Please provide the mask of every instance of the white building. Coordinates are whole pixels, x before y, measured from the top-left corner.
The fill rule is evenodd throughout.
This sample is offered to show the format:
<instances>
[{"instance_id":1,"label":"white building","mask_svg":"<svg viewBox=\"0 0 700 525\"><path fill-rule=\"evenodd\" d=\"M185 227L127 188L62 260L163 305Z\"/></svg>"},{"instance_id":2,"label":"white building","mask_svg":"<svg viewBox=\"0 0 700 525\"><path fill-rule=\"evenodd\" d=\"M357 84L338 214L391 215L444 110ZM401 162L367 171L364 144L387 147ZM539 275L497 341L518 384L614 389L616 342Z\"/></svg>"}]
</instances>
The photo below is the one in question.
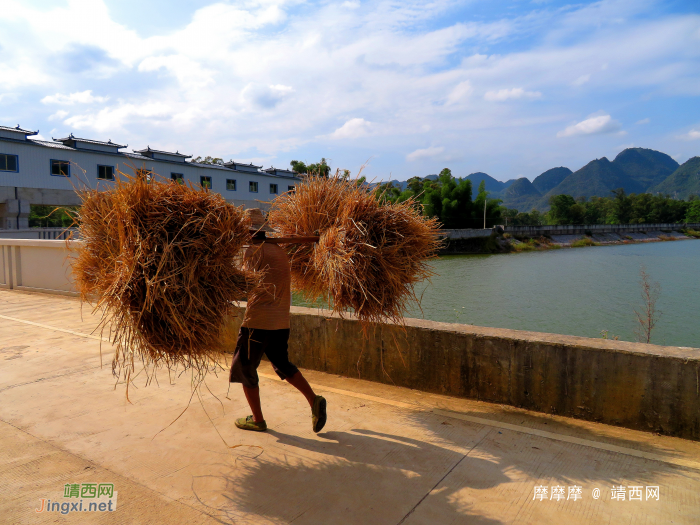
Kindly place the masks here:
<instances>
[{"instance_id":1,"label":"white building","mask_svg":"<svg viewBox=\"0 0 700 525\"><path fill-rule=\"evenodd\" d=\"M292 189L300 180L296 173L288 170L271 168L263 170L261 166L231 162L222 166L197 163L186 160L192 157L176 152L168 152L147 148L130 152L122 152L127 146L114 143L78 138L71 135L65 138L46 141L31 138L38 133L15 127L0 126L0 229L19 229L28 227L29 208L31 204L58 205L73 205L80 204L74 189L88 186L94 188L107 187L119 176L117 172L132 174L134 169L143 170L163 177L203 186L221 194L226 200L234 204L266 209L276 196Z\"/></svg>"}]
</instances>

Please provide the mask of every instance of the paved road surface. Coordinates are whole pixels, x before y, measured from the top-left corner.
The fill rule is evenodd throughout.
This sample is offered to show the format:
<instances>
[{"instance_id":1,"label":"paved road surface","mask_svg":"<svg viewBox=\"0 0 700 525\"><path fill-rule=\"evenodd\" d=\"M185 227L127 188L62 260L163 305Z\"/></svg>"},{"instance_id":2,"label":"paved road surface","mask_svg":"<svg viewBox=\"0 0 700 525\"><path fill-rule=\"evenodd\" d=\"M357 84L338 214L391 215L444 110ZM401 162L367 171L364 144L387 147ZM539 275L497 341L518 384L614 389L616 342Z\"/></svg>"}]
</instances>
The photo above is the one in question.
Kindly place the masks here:
<instances>
[{"instance_id":1,"label":"paved road surface","mask_svg":"<svg viewBox=\"0 0 700 525\"><path fill-rule=\"evenodd\" d=\"M307 371L311 384L328 399L329 419L325 430L316 436L311 430L310 412L302 397L290 386L276 379L267 363L262 365L262 398L270 431L262 435L236 430L233 419L249 414L241 389L234 384L227 396L226 376L209 377L207 386L178 421L168 427L190 400L191 388L188 374L170 379L161 372L156 383L145 387L138 377L126 401L124 385L115 386L111 373L111 345L102 342L102 368L99 336L89 336L98 321L73 298L0 290L0 522L5 523L122 523L127 524L292 523L299 524L528 524L631 523L635 525L665 523L700 524L700 443L533 413L501 406L453 398ZM35 512L43 499L78 502L64 497L64 484L113 483L118 496L115 512L71 514ZM613 487L625 487L625 501L611 500ZM659 486L659 500L646 500L646 487ZM553 486L564 487L564 500L549 499ZM581 487L581 500L567 499L569 487ZM545 500L533 499L536 486L549 488ZM630 487L641 487L642 501L630 501ZM601 498L592 498L597 487Z\"/></svg>"}]
</instances>

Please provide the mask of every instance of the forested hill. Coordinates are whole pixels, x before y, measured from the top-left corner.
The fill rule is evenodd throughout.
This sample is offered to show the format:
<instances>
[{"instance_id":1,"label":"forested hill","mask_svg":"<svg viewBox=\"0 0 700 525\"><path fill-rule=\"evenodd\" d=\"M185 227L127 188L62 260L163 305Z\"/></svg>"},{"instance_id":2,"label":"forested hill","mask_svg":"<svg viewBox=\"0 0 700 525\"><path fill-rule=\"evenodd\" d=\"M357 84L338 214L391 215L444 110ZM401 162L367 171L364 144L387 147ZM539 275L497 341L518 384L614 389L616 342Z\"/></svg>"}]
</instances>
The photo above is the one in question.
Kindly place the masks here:
<instances>
[{"instance_id":1,"label":"forested hill","mask_svg":"<svg viewBox=\"0 0 700 525\"><path fill-rule=\"evenodd\" d=\"M645 189L643 185L623 171L620 167L603 156L602 158L591 161L587 165L568 176L558 185L544 195L548 200L552 195L565 194L577 197L608 196L613 189L624 188L627 193L642 193Z\"/></svg>"},{"instance_id":2,"label":"forested hill","mask_svg":"<svg viewBox=\"0 0 700 525\"><path fill-rule=\"evenodd\" d=\"M565 178L569 176L572 172L568 167L558 167L556 168L552 168L546 171L535 178L533 182L533 185L538 192L543 195L551 190L561 183Z\"/></svg>"},{"instance_id":3,"label":"forested hill","mask_svg":"<svg viewBox=\"0 0 700 525\"><path fill-rule=\"evenodd\" d=\"M465 178L472 180L475 188L484 179L491 198L499 198L503 200L503 206L524 211L535 209L542 211L549 209L549 201L552 196L564 194L574 197L610 197L613 191L622 188L627 194L648 192L668 194L680 198L687 198L693 194L700 194L700 157L692 158L682 166L665 153L645 148L627 148L618 154L612 162L606 157L593 160L573 173L569 168L563 167L552 168L537 176L531 183L525 178L503 182L498 181L484 173L475 173Z\"/></svg>"},{"instance_id":4,"label":"forested hill","mask_svg":"<svg viewBox=\"0 0 700 525\"><path fill-rule=\"evenodd\" d=\"M679 164L667 154L649 149L641 148L628 148L619 153L613 162L622 171L629 177L637 182L646 190L661 183L679 167Z\"/></svg>"},{"instance_id":5,"label":"forested hill","mask_svg":"<svg viewBox=\"0 0 700 525\"><path fill-rule=\"evenodd\" d=\"M700 195L700 157L693 157L679 167L668 177L663 182L652 188L652 192L657 193L667 194L680 199L686 199L693 195Z\"/></svg>"},{"instance_id":6,"label":"forested hill","mask_svg":"<svg viewBox=\"0 0 700 525\"><path fill-rule=\"evenodd\" d=\"M500 193L507 189L514 181L514 179L504 182L499 181L485 173L480 172L476 172L465 177L466 179L471 181L473 187L476 188L484 181L486 191L493 193ZM463 178L458 177L460 181Z\"/></svg>"},{"instance_id":7,"label":"forested hill","mask_svg":"<svg viewBox=\"0 0 700 525\"><path fill-rule=\"evenodd\" d=\"M693 157L681 166L667 154L646 148L626 148L611 161L605 157L591 161L573 173L568 167L552 168L537 176L532 182L524 177L502 182L483 172L478 172L462 177L456 177L456 181L469 180L474 190L483 184L491 199L501 199L503 207L526 211L536 209L543 212L549 209L551 196L568 194L574 198L610 197L613 191L622 188L626 194L658 193L680 199L687 199L692 195L700 195L700 157ZM401 191L406 190L410 181L391 181L392 185ZM437 175L413 179L437 181Z\"/></svg>"}]
</instances>

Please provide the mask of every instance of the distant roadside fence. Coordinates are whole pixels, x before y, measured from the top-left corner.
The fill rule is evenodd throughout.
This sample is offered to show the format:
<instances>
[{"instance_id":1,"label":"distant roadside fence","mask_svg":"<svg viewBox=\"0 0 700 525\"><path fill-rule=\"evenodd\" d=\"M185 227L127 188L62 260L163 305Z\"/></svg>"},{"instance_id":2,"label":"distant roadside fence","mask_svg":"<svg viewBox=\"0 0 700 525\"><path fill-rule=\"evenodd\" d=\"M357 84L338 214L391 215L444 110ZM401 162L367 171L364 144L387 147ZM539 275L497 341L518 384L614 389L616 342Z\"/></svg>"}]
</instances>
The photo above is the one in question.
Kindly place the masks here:
<instances>
[{"instance_id":1,"label":"distant roadside fence","mask_svg":"<svg viewBox=\"0 0 700 525\"><path fill-rule=\"evenodd\" d=\"M70 238L76 239L79 234L77 228L43 227L41 228L9 229L0 229L0 239L27 239L50 240L64 240Z\"/></svg>"}]
</instances>

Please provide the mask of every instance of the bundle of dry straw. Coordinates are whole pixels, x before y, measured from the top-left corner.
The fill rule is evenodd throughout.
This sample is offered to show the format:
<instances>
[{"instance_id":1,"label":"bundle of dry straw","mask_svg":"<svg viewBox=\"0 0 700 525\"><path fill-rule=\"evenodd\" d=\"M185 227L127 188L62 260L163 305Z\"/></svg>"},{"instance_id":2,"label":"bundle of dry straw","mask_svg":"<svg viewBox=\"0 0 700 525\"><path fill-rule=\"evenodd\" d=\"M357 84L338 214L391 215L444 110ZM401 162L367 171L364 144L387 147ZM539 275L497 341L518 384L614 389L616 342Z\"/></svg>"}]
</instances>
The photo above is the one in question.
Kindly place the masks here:
<instances>
[{"instance_id":1,"label":"bundle of dry straw","mask_svg":"<svg viewBox=\"0 0 700 525\"><path fill-rule=\"evenodd\" d=\"M78 219L82 243L73 264L74 275L82 298L103 311L101 328L109 327L110 339L116 346L112 372L128 381L136 362L140 361L146 369L155 370L161 367L192 369L201 377L211 365L225 318L258 280L255 274L242 269L236 260L243 245L249 241L249 219L242 209L228 204L221 195L166 180L130 176L120 173L122 178L106 191L88 189L79 191L82 202Z\"/></svg>"},{"instance_id":2,"label":"bundle of dry straw","mask_svg":"<svg viewBox=\"0 0 700 525\"><path fill-rule=\"evenodd\" d=\"M291 261L293 285L312 300L323 299L339 314L351 310L363 324L391 321L401 323L410 301L418 302L414 285L432 276L428 260L436 256L441 244L438 219L422 217L420 207L413 199L398 204L382 203L379 195L364 188L356 182L337 177L309 177L295 188L294 192L279 197L274 202L268 218L272 226L280 231L282 235L321 235L317 245L290 245L287 249Z\"/></svg>"}]
</instances>

